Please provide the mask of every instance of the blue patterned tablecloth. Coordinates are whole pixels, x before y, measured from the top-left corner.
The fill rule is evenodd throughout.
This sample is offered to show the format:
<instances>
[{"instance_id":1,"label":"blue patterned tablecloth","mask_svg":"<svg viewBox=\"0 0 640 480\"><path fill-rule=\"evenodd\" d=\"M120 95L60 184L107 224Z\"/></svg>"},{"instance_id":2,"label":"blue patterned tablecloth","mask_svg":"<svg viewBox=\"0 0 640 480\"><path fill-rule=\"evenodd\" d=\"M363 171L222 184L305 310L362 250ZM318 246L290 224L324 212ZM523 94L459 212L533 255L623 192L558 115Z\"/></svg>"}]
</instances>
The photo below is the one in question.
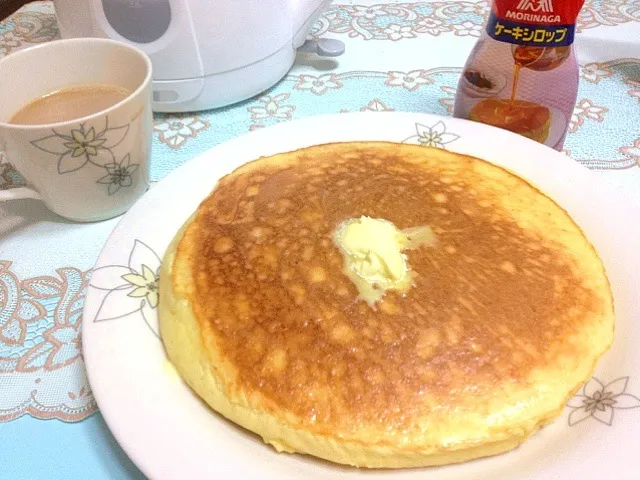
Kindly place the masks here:
<instances>
[{"instance_id":1,"label":"blue patterned tablecloth","mask_svg":"<svg viewBox=\"0 0 640 480\"><path fill-rule=\"evenodd\" d=\"M119 448L103 422L88 385L80 350L83 300L86 282L100 250L118 219L94 224L76 224L59 219L35 199L0 203L0 479L142 478L141 474ZM488 2L450 0L407 2L358 0L359 4L335 2L312 29L313 37L339 38L347 44L347 53L338 59L324 59L300 53L294 67L282 81L264 94L228 108L196 114L155 115L151 176L156 182L175 168L218 143L248 131L312 115L353 111L412 111L451 115L457 81L461 68L488 15ZM640 3L636 0L587 0L579 18L576 44L580 63L580 87L564 152L622 190L632 202L640 203ZM0 57L59 36L52 3L46 1L31 3L0 24ZM22 185L22 176L0 158L0 189Z\"/></svg>"}]
</instances>

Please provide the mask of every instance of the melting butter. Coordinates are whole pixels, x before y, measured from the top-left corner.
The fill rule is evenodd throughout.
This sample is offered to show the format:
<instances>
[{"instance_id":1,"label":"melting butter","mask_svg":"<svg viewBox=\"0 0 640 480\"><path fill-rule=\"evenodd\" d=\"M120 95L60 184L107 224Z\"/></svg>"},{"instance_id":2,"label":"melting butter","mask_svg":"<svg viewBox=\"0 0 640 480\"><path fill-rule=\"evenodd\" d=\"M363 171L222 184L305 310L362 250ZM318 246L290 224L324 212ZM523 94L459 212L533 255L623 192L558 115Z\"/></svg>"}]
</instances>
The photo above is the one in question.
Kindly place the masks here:
<instances>
[{"instance_id":1,"label":"melting butter","mask_svg":"<svg viewBox=\"0 0 640 480\"><path fill-rule=\"evenodd\" d=\"M435 244L435 235L429 227L423 226L413 227L402 231L397 229L394 224L384 219L376 219L364 216L343 221L334 232L334 242L341 252L344 258L343 272L355 285L359 292L359 296L373 308L388 290L395 290L405 294L413 284L413 277L403 250L419 248L421 246Z\"/></svg>"}]
</instances>

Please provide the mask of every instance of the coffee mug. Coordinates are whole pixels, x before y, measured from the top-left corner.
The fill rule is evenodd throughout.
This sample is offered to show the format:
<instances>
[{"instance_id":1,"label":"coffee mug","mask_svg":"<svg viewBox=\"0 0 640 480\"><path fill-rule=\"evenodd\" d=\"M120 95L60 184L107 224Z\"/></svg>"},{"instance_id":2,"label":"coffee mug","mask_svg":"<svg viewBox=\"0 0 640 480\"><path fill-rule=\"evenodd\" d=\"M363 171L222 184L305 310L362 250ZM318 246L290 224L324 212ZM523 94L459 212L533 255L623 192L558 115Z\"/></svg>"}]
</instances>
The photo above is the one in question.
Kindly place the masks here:
<instances>
[{"instance_id":1,"label":"coffee mug","mask_svg":"<svg viewBox=\"0 0 640 480\"><path fill-rule=\"evenodd\" d=\"M146 54L133 46L113 40L92 38L78 38L51 42L13 53L0 60L0 150L26 180L26 186L0 191L0 201L29 197L41 199L50 210L68 219L87 222L107 219L123 213L148 189L152 126L152 65ZM25 125L8 123L14 114L35 99L66 87L89 84L111 85L124 88L131 93L121 101L105 109L84 117L52 124Z\"/></svg>"}]
</instances>

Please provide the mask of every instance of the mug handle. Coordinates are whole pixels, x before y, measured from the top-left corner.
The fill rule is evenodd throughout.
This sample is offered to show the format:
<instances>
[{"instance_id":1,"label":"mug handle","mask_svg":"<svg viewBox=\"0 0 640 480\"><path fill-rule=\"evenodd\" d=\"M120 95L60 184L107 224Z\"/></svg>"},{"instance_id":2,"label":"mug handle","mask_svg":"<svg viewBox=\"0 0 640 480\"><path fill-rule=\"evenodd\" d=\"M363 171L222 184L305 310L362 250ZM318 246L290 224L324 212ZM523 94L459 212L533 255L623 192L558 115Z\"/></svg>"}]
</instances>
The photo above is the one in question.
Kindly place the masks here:
<instances>
[{"instance_id":1,"label":"mug handle","mask_svg":"<svg viewBox=\"0 0 640 480\"><path fill-rule=\"evenodd\" d=\"M3 201L23 199L36 199L41 200L42 198L38 192L34 189L29 187L18 187L2 190L0 190L0 202Z\"/></svg>"},{"instance_id":2,"label":"mug handle","mask_svg":"<svg viewBox=\"0 0 640 480\"><path fill-rule=\"evenodd\" d=\"M21 187L17 187L1 190L0 191L0 202L3 201L23 199L35 199L42 200L41 195L32 187L26 186ZM6 150L6 145L4 142L2 137L0 137L0 154ZM0 155L0 164L6 163L2 161L2 155Z\"/></svg>"}]
</instances>

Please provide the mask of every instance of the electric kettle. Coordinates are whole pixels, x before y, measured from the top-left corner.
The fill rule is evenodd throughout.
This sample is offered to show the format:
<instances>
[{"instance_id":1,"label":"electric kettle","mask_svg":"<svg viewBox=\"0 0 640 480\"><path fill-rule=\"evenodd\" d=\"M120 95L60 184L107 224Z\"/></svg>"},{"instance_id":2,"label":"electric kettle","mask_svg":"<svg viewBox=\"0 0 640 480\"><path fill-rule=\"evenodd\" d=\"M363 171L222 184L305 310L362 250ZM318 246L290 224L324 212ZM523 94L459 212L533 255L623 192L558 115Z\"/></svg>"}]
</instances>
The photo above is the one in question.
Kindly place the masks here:
<instances>
[{"instance_id":1,"label":"electric kettle","mask_svg":"<svg viewBox=\"0 0 640 480\"><path fill-rule=\"evenodd\" d=\"M298 47L324 55L335 56L344 52L344 44L334 40L322 40L318 42L305 42L312 25L332 0L54 0L60 33L63 38L80 37L106 37L134 44L148 54L153 64L154 96L154 110L161 112L195 111L225 106L253 96L267 89L283 77L291 67Z\"/></svg>"}]
</instances>

